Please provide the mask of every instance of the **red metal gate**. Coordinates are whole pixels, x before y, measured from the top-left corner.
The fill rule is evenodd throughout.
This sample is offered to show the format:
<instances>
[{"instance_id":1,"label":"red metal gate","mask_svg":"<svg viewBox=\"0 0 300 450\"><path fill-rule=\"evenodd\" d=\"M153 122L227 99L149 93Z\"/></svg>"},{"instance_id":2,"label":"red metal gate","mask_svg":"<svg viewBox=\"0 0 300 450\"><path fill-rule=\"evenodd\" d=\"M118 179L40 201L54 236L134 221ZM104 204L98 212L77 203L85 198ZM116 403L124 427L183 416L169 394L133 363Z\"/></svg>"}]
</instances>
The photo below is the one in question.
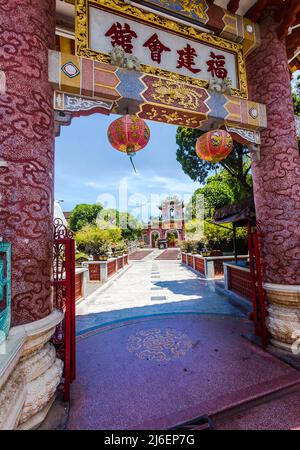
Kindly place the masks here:
<instances>
[{"instance_id":1,"label":"red metal gate","mask_svg":"<svg viewBox=\"0 0 300 450\"><path fill-rule=\"evenodd\" d=\"M261 337L262 345L265 348L268 340L266 324L266 314L265 297L263 287L263 282L261 261L260 254L260 247L259 243L261 236L260 228L258 222L255 226L248 222L248 243L249 249L250 271L252 293L253 311L253 316L256 335Z\"/></svg>"},{"instance_id":2,"label":"red metal gate","mask_svg":"<svg viewBox=\"0 0 300 450\"><path fill-rule=\"evenodd\" d=\"M76 374L75 345L75 242L73 238L73 233L65 227L60 219L56 219L54 223L54 241L53 264L54 307L60 310L64 313L64 320L59 324L53 337L52 341L56 348L58 357L64 361L64 400L69 402L70 396L70 384L74 381Z\"/></svg>"}]
</instances>

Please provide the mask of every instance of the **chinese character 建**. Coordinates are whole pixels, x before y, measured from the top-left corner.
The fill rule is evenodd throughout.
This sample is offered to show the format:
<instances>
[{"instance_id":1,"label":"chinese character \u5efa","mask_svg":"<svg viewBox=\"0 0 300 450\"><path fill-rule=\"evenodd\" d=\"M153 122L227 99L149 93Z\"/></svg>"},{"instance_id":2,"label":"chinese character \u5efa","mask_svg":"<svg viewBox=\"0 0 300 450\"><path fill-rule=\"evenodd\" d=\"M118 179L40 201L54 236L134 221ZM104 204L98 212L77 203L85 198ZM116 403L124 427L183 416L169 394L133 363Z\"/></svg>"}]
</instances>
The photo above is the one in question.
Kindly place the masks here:
<instances>
[{"instance_id":1,"label":"chinese character \u5efa","mask_svg":"<svg viewBox=\"0 0 300 450\"><path fill-rule=\"evenodd\" d=\"M197 54L195 49L188 44L187 44L185 48L176 52L179 54L178 65L177 63L177 68L182 68L182 67L186 68L195 74L200 72L202 70L193 67L195 64L195 57L197 57Z\"/></svg>"}]
</instances>

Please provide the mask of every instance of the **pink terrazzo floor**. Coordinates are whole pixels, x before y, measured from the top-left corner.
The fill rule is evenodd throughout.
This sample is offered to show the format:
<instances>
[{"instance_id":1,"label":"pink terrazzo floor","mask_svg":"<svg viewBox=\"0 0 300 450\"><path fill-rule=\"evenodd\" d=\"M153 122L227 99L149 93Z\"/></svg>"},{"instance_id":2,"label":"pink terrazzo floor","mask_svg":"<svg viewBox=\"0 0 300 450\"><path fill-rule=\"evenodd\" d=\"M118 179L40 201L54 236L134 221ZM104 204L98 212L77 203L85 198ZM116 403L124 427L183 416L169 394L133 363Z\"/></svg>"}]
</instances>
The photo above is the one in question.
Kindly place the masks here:
<instances>
[{"instance_id":1,"label":"pink terrazzo floor","mask_svg":"<svg viewBox=\"0 0 300 450\"><path fill-rule=\"evenodd\" d=\"M96 330L80 337L77 344L77 378L72 387L72 400L68 425L68 429L166 429L205 414L212 414L279 389L300 382L300 373L271 356L241 337L241 334L249 330L249 323L242 319L219 316L178 314L180 315L148 318L125 322Z\"/></svg>"},{"instance_id":2,"label":"pink terrazzo floor","mask_svg":"<svg viewBox=\"0 0 300 450\"><path fill-rule=\"evenodd\" d=\"M164 251L158 256L154 259L157 260L177 260L178 258L179 250L175 248L176 249L168 249Z\"/></svg>"},{"instance_id":3,"label":"pink terrazzo floor","mask_svg":"<svg viewBox=\"0 0 300 450\"><path fill-rule=\"evenodd\" d=\"M300 388L298 392L294 392L281 398L259 405L241 413L216 422L217 429L224 430L300 430Z\"/></svg>"},{"instance_id":4,"label":"pink terrazzo floor","mask_svg":"<svg viewBox=\"0 0 300 450\"><path fill-rule=\"evenodd\" d=\"M152 253L152 250L141 250L139 251L133 252L133 253L129 255L129 260L133 260L133 261L137 260L141 260Z\"/></svg>"}]
</instances>

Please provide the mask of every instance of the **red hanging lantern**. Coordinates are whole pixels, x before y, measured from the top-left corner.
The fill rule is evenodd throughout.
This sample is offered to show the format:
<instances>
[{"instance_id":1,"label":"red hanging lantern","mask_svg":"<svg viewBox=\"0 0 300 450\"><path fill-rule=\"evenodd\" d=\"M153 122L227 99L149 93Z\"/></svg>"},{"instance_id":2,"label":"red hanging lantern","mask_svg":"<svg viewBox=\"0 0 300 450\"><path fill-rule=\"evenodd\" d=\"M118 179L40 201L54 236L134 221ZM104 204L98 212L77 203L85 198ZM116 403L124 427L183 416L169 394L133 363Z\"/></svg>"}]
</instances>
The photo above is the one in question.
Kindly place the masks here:
<instances>
[{"instance_id":1,"label":"red hanging lantern","mask_svg":"<svg viewBox=\"0 0 300 450\"><path fill-rule=\"evenodd\" d=\"M214 164L226 158L231 151L233 147L233 140L230 134L226 131L221 129L208 132L199 137L196 143L196 152L199 158L205 160Z\"/></svg>"},{"instance_id":2,"label":"red hanging lantern","mask_svg":"<svg viewBox=\"0 0 300 450\"><path fill-rule=\"evenodd\" d=\"M126 115L118 119L117 119L111 123L108 129L108 137L109 141L113 147L119 151L126 153L130 156L134 155L138 151L144 148L148 144L150 137L150 132L149 128L145 122L137 116L130 115Z\"/></svg>"}]
</instances>

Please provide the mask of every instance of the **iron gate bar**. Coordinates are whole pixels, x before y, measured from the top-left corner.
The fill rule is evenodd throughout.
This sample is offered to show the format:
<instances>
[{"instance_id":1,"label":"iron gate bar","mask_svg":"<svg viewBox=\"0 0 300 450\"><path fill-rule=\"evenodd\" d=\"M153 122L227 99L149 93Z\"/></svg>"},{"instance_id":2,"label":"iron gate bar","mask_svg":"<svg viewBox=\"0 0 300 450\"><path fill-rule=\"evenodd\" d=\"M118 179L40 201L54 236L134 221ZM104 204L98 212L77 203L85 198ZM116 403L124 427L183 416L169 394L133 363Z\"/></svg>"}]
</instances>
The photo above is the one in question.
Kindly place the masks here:
<instances>
[{"instance_id":1,"label":"iron gate bar","mask_svg":"<svg viewBox=\"0 0 300 450\"><path fill-rule=\"evenodd\" d=\"M75 380L76 374L76 359L75 337L76 333L75 328L75 242L73 238L73 233L65 227L60 219L56 219L54 233L54 278L53 282L54 290L54 303L57 308L63 311L64 315L63 323L57 327L55 336L52 340L57 349L59 355L64 361L64 401L70 401L70 384Z\"/></svg>"},{"instance_id":2,"label":"iron gate bar","mask_svg":"<svg viewBox=\"0 0 300 450\"><path fill-rule=\"evenodd\" d=\"M252 239L252 225L249 221L248 226L248 237L249 259L250 270L251 288L252 293L253 315L254 325L255 331L255 335L258 336L260 335L259 329L257 301L256 290L255 270L254 261L253 241Z\"/></svg>"},{"instance_id":3,"label":"iron gate bar","mask_svg":"<svg viewBox=\"0 0 300 450\"><path fill-rule=\"evenodd\" d=\"M265 298L263 287L262 266L261 267L260 253L259 238L261 234L259 230L259 226L257 223L256 229L254 235L254 246L256 266L257 282L257 288L258 300L260 312L260 333L262 340L262 345L265 349L268 340L266 324Z\"/></svg>"}]
</instances>

